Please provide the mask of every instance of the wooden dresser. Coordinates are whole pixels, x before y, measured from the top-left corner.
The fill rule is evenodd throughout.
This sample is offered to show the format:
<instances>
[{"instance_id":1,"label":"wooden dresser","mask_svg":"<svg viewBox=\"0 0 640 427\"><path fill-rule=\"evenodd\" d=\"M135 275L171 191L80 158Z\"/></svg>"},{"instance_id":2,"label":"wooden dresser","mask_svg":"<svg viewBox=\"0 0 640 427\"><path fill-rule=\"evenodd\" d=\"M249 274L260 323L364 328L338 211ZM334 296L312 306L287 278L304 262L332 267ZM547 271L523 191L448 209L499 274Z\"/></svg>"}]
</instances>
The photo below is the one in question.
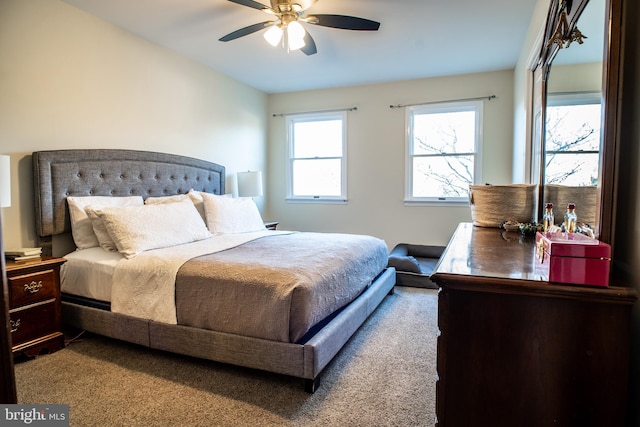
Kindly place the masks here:
<instances>
[{"instance_id":1,"label":"wooden dresser","mask_svg":"<svg viewBox=\"0 0 640 427\"><path fill-rule=\"evenodd\" d=\"M6 261L6 270L9 293L10 319L12 343L12 348L14 356L21 354L29 356L35 356L42 353L52 353L64 347L64 340L61 323L60 282L60 267L66 260L62 258L42 257L39 261L21 262Z\"/></svg>"},{"instance_id":2,"label":"wooden dresser","mask_svg":"<svg viewBox=\"0 0 640 427\"><path fill-rule=\"evenodd\" d=\"M636 292L629 287L613 286L606 288L559 285L541 281L534 268L535 245L533 237L523 237L518 233L460 224L431 276L440 288L438 312L439 329L437 362L436 409L438 426L470 426L474 425L507 426L623 426L626 412L629 359L631 307L636 299Z\"/></svg>"}]
</instances>

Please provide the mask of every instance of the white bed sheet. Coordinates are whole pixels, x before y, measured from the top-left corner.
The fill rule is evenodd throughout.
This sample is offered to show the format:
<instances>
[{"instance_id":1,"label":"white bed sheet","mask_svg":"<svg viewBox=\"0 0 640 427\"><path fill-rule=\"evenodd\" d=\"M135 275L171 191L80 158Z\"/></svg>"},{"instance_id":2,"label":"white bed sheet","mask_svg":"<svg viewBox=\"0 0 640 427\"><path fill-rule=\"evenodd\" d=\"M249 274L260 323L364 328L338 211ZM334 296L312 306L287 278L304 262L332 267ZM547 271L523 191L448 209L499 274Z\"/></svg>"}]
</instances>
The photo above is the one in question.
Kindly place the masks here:
<instances>
[{"instance_id":1,"label":"white bed sheet","mask_svg":"<svg viewBox=\"0 0 640 427\"><path fill-rule=\"evenodd\" d=\"M94 247L86 249L77 250L68 254L63 257L68 260L61 268L61 290L65 293L106 302L111 302L111 293L113 282L113 276L117 263L125 258L120 253L107 251L100 247Z\"/></svg>"}]
</instances>

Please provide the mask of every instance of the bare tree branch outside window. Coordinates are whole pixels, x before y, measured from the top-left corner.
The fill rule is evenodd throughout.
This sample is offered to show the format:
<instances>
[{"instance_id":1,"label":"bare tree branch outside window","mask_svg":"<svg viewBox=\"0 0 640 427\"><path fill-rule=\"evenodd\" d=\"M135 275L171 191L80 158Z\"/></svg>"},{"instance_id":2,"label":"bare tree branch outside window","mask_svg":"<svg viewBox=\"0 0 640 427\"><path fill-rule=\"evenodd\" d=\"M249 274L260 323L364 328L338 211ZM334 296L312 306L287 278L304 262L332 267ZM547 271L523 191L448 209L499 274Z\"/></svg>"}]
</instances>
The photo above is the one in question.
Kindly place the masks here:
<instances>
[{"instance_id":1,"label":"bare tree branch outside window","mask_svg":"<svg viewBox=\"0 0 640 427\"><path fill-rule=\"evenodd\" d=\"M429 144L422 138L416 136L416 144L420 147L421 151L429 152L440 155L447 167L446 171L441 169L436 170L431 164L425 173L423 171L424 179L429 178L439 184L442 194L449 197L463 197L467 195L469 186L473 181L473 172L468 161L468 157L457 156L451 153L456 153L456 145L458 140L455 128L450 128L448 133L440 132L442 136L442 141L448 141L447 145L438 147Z\"/></svg>"},{"instance_id":2,"label":"bare tree branch outside window","mask_svg":"<svg viewBox=\"0 0 640 427\"><path fill-rule=\"evenodd\" d=\"M577 105L563 105L549 107L546 126L545 151L545 182L549 184L559 184L579 186L597 186L599 158L600 124L600 104L579 104Z\"/></svg>"}]
</instances>

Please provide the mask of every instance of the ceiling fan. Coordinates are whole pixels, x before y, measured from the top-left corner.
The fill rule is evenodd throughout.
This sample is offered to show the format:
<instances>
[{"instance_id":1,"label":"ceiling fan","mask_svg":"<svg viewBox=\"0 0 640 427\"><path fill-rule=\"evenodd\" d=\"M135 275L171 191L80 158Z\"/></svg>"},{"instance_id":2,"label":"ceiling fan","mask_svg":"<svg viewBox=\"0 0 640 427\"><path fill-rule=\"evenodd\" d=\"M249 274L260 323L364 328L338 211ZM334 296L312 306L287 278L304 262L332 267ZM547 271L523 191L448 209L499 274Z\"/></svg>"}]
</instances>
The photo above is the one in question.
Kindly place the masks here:
<instances>
[{"instance_id":1,"label":"ceiling fan","mask_svg":"<svg viewBox=\"0 0 640 427\"><path fill-rule=\"evenodd\" d=\"M380 26L379 22L357 17L331 14L306 15L306 10L319 0L270 0L270 7L253 0L228 0L234 3L260 10L275 16L276 19L255 24L239 29L222 37L219 41L227 42L248 35L266 28L270 28L265 32L264 37L271 45L276 46L281 43L288 51L299 49L308 56L317 53L315 42L309 33L302 27L301 22L314 25L342 29L364 31L377 31Z\"/></svg>"}]
</instances>

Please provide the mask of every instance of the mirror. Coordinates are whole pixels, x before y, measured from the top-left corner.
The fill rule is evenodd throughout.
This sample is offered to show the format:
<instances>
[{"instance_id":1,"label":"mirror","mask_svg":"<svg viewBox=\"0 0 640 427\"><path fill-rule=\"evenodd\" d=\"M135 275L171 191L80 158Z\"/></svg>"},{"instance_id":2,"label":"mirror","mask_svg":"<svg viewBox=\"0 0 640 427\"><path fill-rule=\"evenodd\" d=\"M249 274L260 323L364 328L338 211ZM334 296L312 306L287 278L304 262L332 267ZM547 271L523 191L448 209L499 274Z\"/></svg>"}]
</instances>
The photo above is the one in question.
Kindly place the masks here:
<instances>
[{"instance_id":1,"label":"mirror","mask_svg":"<svg viewBox=\"0 0 640 427\"><path fill-rule=\"evenodd\" d=\"M575 203L579 222L588 224L598 234L598 187L600 175L602 136L602 92L606 12L605 0L589 0L573 24L584 36L583 43L564 41L563 48L558 48L548 65L546 80L545 122L543 139L540 182L543 186L540 201L543 209L545 203L553 203L556 223L560 223L568 203ZM572 5L564 4L568 15Z\"/></svg>"},{"instance_id":2,"label":"mirror","mask_svg":"<svg viewBox=\"0 0 640 427\"><path fill-rule=\"evenodd\" d=\"M595 216L592 226L597 238L613 247L614 233L614 219L616 215L617 158L619 154L619 142L618 102L621 87L620 70L620 49L622 41L622 0L551 0L540 54L532 75L533 104L531 110L531 183L539 184L538 205L538 214L541 219L545 200L551 193L545 193L545 146L547 103L547 85L552 86L549 91L550 107L555 101L555 93L582 92L586 86L580 85L580 89L572 88L569 83L576 84L584 71L574 70L569 73L568 85L563 87L562 67L576 67L580 63L591 64L595 69L598 61L602 61L601 95L600 147L597 154L590 154L599 158L597 186L595 193ZM585 35L584 46L575 41L566 47L576 27ZM589 213L588 203L584 203L584 207L578 210L579 217L586 223ZM587 89L585 94L597 96L597 85L593 85L595 89ZM555 215L563 215L565 207L561 201ZM585 60L574 58L581 55L595 55ZM576 193L568 192L570 197L577 197ZM583 146L593 148L593 143ZM547 190L554 189L549 185Z\"/></svg>"}]
</instances>

